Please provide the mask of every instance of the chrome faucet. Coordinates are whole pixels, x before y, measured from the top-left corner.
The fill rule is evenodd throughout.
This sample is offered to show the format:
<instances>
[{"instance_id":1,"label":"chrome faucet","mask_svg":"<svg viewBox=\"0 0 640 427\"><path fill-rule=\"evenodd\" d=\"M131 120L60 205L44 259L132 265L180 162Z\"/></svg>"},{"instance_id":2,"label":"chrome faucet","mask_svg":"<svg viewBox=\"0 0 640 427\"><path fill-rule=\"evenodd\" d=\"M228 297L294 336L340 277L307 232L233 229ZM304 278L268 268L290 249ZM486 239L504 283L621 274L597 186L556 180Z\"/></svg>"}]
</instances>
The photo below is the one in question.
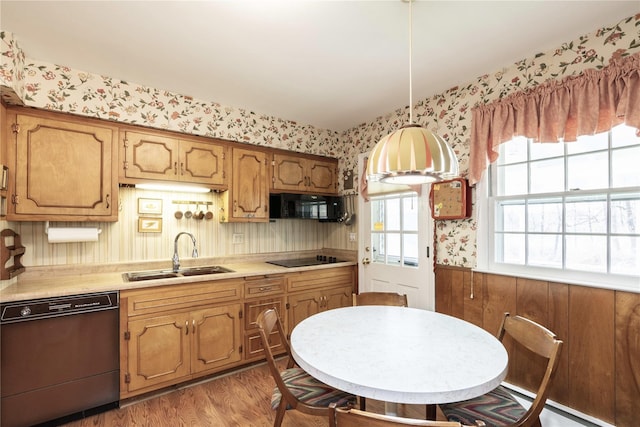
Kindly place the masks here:
<instances>
[{"instance_id":1,"label":"chrome faucet","mask_svg":"<svg viewBox=\"0 0 640 427\"><path fill-rule=\"evenodd\" d=\"M173 272L178 272L180 265L178 253L178 240L180 236L184 234L190 236L193 243L193 248L192 255L193 259L198 257L198 253L196 245L196 240L194 236L190 233L186 232L181 232L176 235L174 242L174 253L172 258L173 268Z\"/></svg>"}]
</instances>

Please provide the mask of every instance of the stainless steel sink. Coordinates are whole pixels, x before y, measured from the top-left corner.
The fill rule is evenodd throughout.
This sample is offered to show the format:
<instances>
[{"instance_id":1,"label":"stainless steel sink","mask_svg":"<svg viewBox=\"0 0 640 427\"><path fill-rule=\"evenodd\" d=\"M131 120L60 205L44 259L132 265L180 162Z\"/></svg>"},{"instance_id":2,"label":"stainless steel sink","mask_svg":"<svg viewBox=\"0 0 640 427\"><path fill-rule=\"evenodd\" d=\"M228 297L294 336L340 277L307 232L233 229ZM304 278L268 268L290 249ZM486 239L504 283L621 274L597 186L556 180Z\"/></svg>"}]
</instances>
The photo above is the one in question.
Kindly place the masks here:
<instances>
[{"instance_id":1,"label":"stainless steel sink","mask_svg":"<svg viewBox=\"0 0 640 427\"><path fill-rule=\"evenodd\" d=\"M125 281L133 282L137 281L154 280L170 278L194 276L203 275L225 273L233 272L233 270L219 266L203 266L201 267L194 267L181 269L176 272L169 270L153 270L123 273L123 277Z\"/></svg>"}]
</instances>

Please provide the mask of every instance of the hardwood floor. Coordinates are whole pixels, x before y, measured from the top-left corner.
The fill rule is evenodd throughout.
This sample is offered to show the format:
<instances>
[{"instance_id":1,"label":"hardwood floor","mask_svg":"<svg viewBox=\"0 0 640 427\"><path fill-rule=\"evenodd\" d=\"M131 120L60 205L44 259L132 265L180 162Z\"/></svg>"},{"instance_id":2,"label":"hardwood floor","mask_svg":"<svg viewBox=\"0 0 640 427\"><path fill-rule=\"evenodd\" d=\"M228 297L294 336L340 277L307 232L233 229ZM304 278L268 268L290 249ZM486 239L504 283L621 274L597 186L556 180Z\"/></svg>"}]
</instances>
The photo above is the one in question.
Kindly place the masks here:
<instances>
[{"instance_id":1,"label":"hardwood floor","mask_svg":"<svg viewBox=\"0 0 640 427\"><path fill-rule=\"evenodd\" d=\"M142 426L147 427L175 427L179 426L204 427L269 427L273 425L275 413L269 406L274 383L265 363L251 368L142 400L123 403L123 407L77 421L65 424L66 427L91 427L95 426L116 427ZM326 418L311 416L293 410L286 413L282 427L325 427L329 424ZM405 416L425 419L425 405L402 405ZM367 399L367 410L383 413L384 405L380 402Z\"/></svg>"}]
</instances>

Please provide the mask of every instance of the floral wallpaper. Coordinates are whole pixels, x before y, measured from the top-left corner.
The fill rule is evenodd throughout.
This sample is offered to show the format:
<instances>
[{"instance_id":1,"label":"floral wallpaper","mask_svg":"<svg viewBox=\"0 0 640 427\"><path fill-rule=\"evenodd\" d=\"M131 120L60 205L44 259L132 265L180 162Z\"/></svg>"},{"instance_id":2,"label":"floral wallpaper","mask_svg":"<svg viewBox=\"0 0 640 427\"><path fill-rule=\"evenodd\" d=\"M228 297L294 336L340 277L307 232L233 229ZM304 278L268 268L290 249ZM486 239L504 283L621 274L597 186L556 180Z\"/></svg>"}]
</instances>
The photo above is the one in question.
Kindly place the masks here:
<instances>
[{"instance_id":1,"label":"floral wallpaper","mask_svg":"<svg viewBox=\"0 0 640 427\"><path fill-rule=\"evenodd\" d=\"M529 89L550 79L560 79L570 75L575 75L589 68L601 68L609 63L609 59L627 55L640 51L640 13L614 24L597 29L593 32L568 42L549 52L541 52L517 62L511 66L480 76L476 80L453 87L443 93L417 103L414 107L414 121L419 124L439 134L451 144L459 160L461 174L465 177L468 171L471 110L474 106L491 102L518 91ZM435 222L436 233L435 242L437 263L465 267L474 267L476 263L476 214L475 205L472 217L464 220L440 220ZM408 109L404 108L349 130L342 135L345 149L343 169L357 171L357 154L370 151L379 139L406 123L409 115Z\"/></svg>"},{"instance_id":2,"label":"floral wallpaper","mask_svg":"<svg viewBox=\"0 0 640 427\"><path fill-rule=\"evenodd\" d=\"M5 101L12 103L20 102L30 106L139 125L335 157L340 158L340 176L353 173L355 182L359 182L357 175L358 154L370 151L379 139L406 123L409 113L407 108L402 108L340 133L248 111L112 78L26 58L11 33L1 32L0 37L1 56L0 81ZM548 80L577 74L588 68L601 68L613 58L630 54L640 50L640 13L614 24L596 29L591 33L565 43L551 51L537 53L503 69L493 71L427 99L420 100L413 108L415 122L440 134L451 144L459 159L461 172L464 177L468 169L471 110L475 105L491 102L515 92L528 89ZM438 263L473 268L476 257L476 211L470 219L436 221L436 250Z\"/></svg>"}]
</instances>

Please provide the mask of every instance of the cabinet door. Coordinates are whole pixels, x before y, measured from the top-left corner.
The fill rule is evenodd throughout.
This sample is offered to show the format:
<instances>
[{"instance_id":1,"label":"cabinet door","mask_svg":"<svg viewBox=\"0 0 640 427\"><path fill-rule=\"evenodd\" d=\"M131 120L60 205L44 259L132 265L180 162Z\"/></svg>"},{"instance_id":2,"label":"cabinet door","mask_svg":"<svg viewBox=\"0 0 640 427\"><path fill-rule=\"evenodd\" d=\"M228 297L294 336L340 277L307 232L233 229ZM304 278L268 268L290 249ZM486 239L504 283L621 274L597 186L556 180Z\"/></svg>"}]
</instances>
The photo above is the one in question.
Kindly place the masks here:
<instances>
[{"instance_id":1,"label":"cabinet door","mask_svg":"<svg viewBox=\"0 0 640 427\"><path fill-rule=\"evenodd\" d=\"M335 163L316 160L311 160L309 163L308 176L308 187L307 189L313 192L324 193L337 193L337 175Z\"/></svg>"},{"instance_id":2,"label":"cabinet door","mask_svg":"<svg viewBox=\"0 0 640 427\"><path fill-rule=\"evenodd\" d=\"M352 305L352 295L353 289L350 285L346 287L330 289L324 291L323 295L324 299L324 303L323 310L327 310L344 307Z\"/></svg>"},{"instance_id":3,"label":"cabinet door","mask_svg":"<svg viewBox=\"0 0 640 427\"><path fill-rule=\"evenodd\" d=\"M191 364L193 373L198 373L238 362L242 359L240 351L242 334L241 330L242 326L240 318L241 314L241 304L230 305L200 310L192 312L191 317L192 349Z\"/></svg>"},{"instance_id":4,"label":"cabinet door","mask_svg":"<svg viewBox=\"0 0 640 427\"><path fill-rule=\"evenodd\" d=\"M117 221L117 177L116 170L117 128L79 119L75 120L50 114L35 116L16 113L13 129L17 140L11 152L15 157L15 194L9 220L60 220L79 221L88 220Z\"/></svg>"},{"instance_id":5,"label":"cabinet door","mask_svg":"<svg viewBox=\"0 0 640 427\"><path fill-rule=\"evenodd\" d=\"M274 168L272 184L272 188L275 190L292 191L293 192L306 191L308 184L308 174L307 176L308 165L306 159L299 157L289 156L275 153L273 157L274 159Z\"/></svg>"},{"instance_id":6,"label":"cabinet door","mask_svg":"<svg viewBox=\"0 0 640 427\"><path fill-rule=\"evenodd\" d=\"M126 131L125 136L124 145L125 151L124 172L126 177L159 180L177 180L179 172L179 143L177 139L151 134Z\"/></svg>"},{"instance_id":7,"label":"cabinet door","mask_svg":"<svg viewBox=\"0 0 640 427\"><path fill-rule=\"evenodd\" d=\"M128 342L128 372L130 376L129 392L167 382L176 383L183 377L188 377L190 373L189 344L191 336L189 335L190 319L186 313L135 320L128 321L130 338Z\"/></svg>"},{"instance_id":8,"label":"cabinet door","mask_svg":"<svg viewBox=\"0 0 640 427\"><path fill-rule=\"evenodd\" d=\"M297 156L275 153L273 156L273 172L272 189L278 191L298 192L324 194L337 194L337 164L332 161L325 161L318 159L313 159Z\"/></svg>"},{"instance_id":9,"label":"cabinet door","mask_svg":"<svg viewBox=\"0 0 640 427\"><path fill-rule=\"evenodd\" d=\"M222 221L267 222L269 214L268 204L267 157L265 152L234 148L233 153L232 180L229 191L225 193L225 208L228 213Z\"/></svg>"},{"instance_id":10,"label":"cabinet door","mask_svg":"<svg viewBox=\"0 0 640 427\"><path fill-rule=\"evenodd\" d=\"M275 308L282 322L286 322L285 313L283 309L284 305L283 297L277 297L275 298L270 298L248 301L244 303L245 311L245 360L251 360L264 358L264 349L261 339L257 330L256 320L258 315L263 311L270 308ZM281 353L283 349L279 333L275 331L270 334L269 340L272 351L275 354Z\"/></svg>"},{"instance_id":11,"label":"cabinet door","mask_svg":"<svg viewBox=\"0 0 640 427\"><path fill-rule=\"evenodd\" d=\"M323 309L325 300L322 291L313 291L296 295L290 295L288 298L288 303L287 307L288 313L288 333L290 333L297 324L306 318L318 313Z\"/></svg>"},{"instance_id":12,"label":"cabinet door","mask_svg":"<svg viewBox=\"0 0 640 427\"><path fill-rule=\"evenodd\" d=\"M180 180L192 183L199 183L215 185L223 185L225 181L225 170L224 166L225 158L225 147L221 145L203 143L192 141L181 141L179 156L179 162Z\"/></svg>"}]
</instances>

